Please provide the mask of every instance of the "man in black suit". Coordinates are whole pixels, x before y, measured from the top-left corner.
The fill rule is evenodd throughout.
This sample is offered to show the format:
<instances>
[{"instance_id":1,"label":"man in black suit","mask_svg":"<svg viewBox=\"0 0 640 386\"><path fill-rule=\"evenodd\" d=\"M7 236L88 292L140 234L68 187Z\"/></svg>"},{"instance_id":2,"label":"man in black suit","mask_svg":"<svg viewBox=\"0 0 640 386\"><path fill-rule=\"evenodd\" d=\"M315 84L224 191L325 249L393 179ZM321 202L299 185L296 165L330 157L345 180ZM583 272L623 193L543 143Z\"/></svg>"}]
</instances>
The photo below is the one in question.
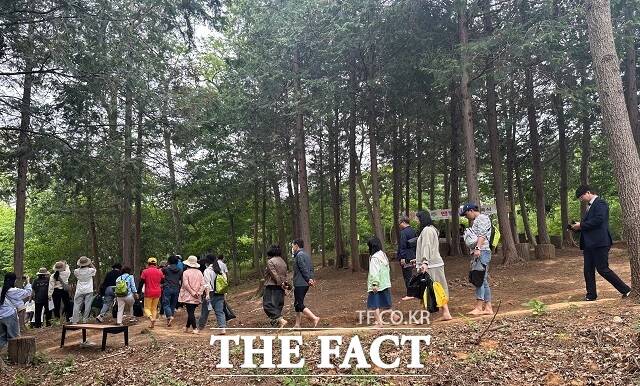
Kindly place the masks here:
<instances>
[{"instance_id":1,"label":"man in black suit","mask_svg":"<svg viewBox=\"0 0 640 386\"><path fill-rule=\"evenodd\" d=\"M630 296L631 288L620 279L609 267L608 260L608 256L612 241L608 223L609 219L609 208L607 203L601 198L596 195L589 186L583 185L576 190L576 198L587 203L587 210L584 217L581 222L572 224L573 231L581 231L580 238L580 248L583 252L584 258L584 274L587 293L585 299L587 301L592 301L597 299L595 272L596 271L622 294L623 298Z\"/></svg>"}]
</instances>

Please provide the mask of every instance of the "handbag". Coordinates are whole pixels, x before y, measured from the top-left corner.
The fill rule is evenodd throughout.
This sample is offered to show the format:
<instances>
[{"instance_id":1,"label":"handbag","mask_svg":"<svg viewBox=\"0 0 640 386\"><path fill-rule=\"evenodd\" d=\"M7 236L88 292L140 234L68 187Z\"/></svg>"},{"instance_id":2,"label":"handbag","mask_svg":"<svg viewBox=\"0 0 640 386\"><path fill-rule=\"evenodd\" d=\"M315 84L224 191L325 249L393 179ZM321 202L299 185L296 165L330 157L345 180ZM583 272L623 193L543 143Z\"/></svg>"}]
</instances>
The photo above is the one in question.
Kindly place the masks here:
<instances>
[{"instance_id":1,"label":"handbag","mask_svg":"<svg viewBox=\"0 0 640 386\"><path fill-rule=\"evenodd\" d=\"M483 284L486 272L486 267L480 260L477 256L471 263L471 267L469 273L469 282L473 284L477 288L481 287Z\"/></svg>"},{"instance_id":2,"label":"handbag","mask_svg":"<svg viewBox=\"0 0 640 386\"><path fill-rule=\"evenodd\" d=\"M236 316L226 301L225 299L223 308L224 312L226 321L229 321L236 318Z\"/></svg>"},{"instance_id":3,"label":"handbag","mask_svg":"<svg viewBox=\"0 0 640 386\"><path fill-rule=\"evenodd\" d=\"M134 301L133 308L133 313L135 317L140 317L144 316L143 306L141 301L138 299Z\"/></svg>"}]
</instances>

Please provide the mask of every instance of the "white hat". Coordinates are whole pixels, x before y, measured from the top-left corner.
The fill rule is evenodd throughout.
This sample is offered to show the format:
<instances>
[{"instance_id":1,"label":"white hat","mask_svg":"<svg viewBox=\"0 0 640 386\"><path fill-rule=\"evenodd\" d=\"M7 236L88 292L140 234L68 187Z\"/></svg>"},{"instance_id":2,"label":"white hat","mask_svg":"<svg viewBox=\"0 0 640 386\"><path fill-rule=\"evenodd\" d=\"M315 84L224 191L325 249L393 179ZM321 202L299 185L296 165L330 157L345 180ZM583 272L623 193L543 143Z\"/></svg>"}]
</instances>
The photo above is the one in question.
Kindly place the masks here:
<instances>
[{"instance_id":1,"label":"white hat","mask_svg":"<svg viewBox=\"0 0 640 386\"><path fill-rule=\"evenodd\" d=\"M190 267L195 268L200 268L200 265L196 256L190 255L187 260L183 261L183 264Z\"/></svg>"}]
</instances>

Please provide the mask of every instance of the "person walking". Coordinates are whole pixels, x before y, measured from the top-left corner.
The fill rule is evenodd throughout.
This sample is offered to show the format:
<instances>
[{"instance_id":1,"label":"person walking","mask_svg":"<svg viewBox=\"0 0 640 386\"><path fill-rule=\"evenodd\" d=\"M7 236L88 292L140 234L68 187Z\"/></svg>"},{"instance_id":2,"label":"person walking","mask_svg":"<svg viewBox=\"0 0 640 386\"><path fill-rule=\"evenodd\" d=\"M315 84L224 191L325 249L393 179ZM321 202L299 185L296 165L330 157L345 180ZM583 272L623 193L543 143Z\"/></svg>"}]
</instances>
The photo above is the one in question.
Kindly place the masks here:
<instances>
[{"instance_id":1,"label":"person walking","mask_svg":"<svg viewBox=\"0 0 640 386\"><path fill-rule=\"evenodd\" d=\"M93 290L93 278L96 274L96 270L91 260L85 256L81 256L77 262L78 268L74 270L74 275L77 279L76 289L74 297L73 315L70 323L74 324L79 323L81 314L82 311L82 322L87 323L89 316L94 295Z\"/></svg>"},{"instance_id":2,"label":"person walking","mask_svg":"<svg viewBox=\"0 0 640 386\"><path fill-rule=\"evenodd\" d=\"M416 215L419 219L421 231L417 241L416 254L416 265L418 272L426 272L434 282L439 282L442 286L448 299L449 297L449 291L444 269L444 261L441 256L439 250L439 243L438 230L433 226L433 222L429 213L424 211L419 211ZM442 320L451 320L452 317L449 311L448 304L442 305Z\"/></svg>"},{"instance_id":3,"label":"person walking","mask_svg":"<svg viewBox=\"0 0 640 386\"><path fill-rule=\"evenodd\" d=\"M158 308L162 291L161 286L162 281L164 278L164 274L157 266L157 259L154 257L150 257L147 261L148 267L141 273L139 293L144 285L144 315L149 318L150 322L149 328L153 330L158 317Z\"/></svg>"},{"instance_id":4,"label":"person walking","mask_svg":"<svg viewBox=\"0 0 640 386\"><path fill-rule=\"evenodd\" d=\"M116 280L121 274L122 265L120 263L116 263L112 265L112 270L107 273L99 289L99 293L103 298L103 304L99 314L96 318L96 322L102 323L105 317L111 309L114 303L115 299L115 295L114 290L115 290Z\"/></svg>"},{"instance_id":5,"label":"person walking","mask_svg":"<svg viewBox=\"0 0 640 386\"><path fill-rule=\"evenodd\" d=\"M168 258L168 263L166 267L162 269L164 277L162 292L162 306L167 322L167 326L170 327L174 318L175 313L182 281L182 276L183 270L178 267L178 256L173 255Z\"/></svg>"},{"instance_id":6,"label":"person walking","mask_svg":"<svg viewBox=\"0 0 640 386\"><path fill-rule=\"evenodd\" d=\"M294 264L294 272L293 276L294 284L294 307L296 314L296 320L294 328L301 328L302 316L304 315L314 323L314 329L318 325L320 318L315 315L304 303L305 298L310 286L315 286L313 264L310 256L303 250L305 242L301 239L297 239L292 244L292 249Z\"/></svg>"},{"instance_id":7,"label":"person walking","mask_svg":"<svg viewBox=\"0 0 640 386\"><path fill-rule=\"evenodd\" d=\"M470 233L475 240L471 254L472 258L478 260L484 269L484 279L482 285L476 288L476 305L474 309L467 314L473 315L489 315L493 314L492 306L491 302L492 298L488 278L488 270L491 259L490 239L492 230L491 221L489 217L479 211L479 207L474 203L466 203L459 214L466 217L472 224L471 228L465 231Z\"/></svg>"},{"instance_id":8,"label":"person walking","mask_svg":"<svg viewBox=\"0 0 640 386\"><path fill-rule=\"evenodd\" d=\"M596 281L595 276L596 271L616 289L624 298L630 295L631 289L614 271L609 268L608 258L612 242L612 238L609 229L609 208L607 202L594 193L588 185L582 185L576 191L576 199L587 203L587 210L581 222L574 223L571 227L574 231L580 231L580 248L583 252L584 260L584 275L586 287L585 301L593 301L597 299Z\"/></svg>"},{"instance_id":9,"label":"person walking","mask_svg":"<svg viewBox=\"0 0 640 386\"><path fill-rule=\"evenodd\" d=\"M117 313L116 322L118 325L122 325L126 306L129 307L131 311L132 319L135 320L133 317L133 304L138 296L135 282L131 267L126 266L121 268L121 275L116 280L116 284L114 288L114 293L117 299Z\"/></svg>"},{"instance_id":10,"label":"person walking","mask_svg":"<svg viewBox=\"0 0 640 386\"><path fill-rule=\"evenodd\" d=\"M190 327L195 335L199 333L195 315L195 310L201 302L201 296L205 291L203 275L199 268L200 268L197 257L192 255L187 258L183 263L185 267L185 270L182 276L182 283L179 295L178 301L184 303L188 316L184 332L188 332Z\"/></svg>"},{"instance_id":11,"label":"person walking","mask_svg":"<svg viewBox=\"0 0 640 386\"><path fill-rule=\"evenodd\" d=\"M48 294L49 282L49 278L50 274L46 268L43 267L38 270L37 276L32 285L34 305L35 305L35 318L34 327L38 328L42 327L42 314L43 308L45 312L44 317L45 315L46 326L50 326L52 310L49 309L49 301L50 299Z\"/></svg>"},{"instance_id":12,"label":"person walking","mask_svg":"<svg viewBox=\"0 0 640 386\"><path fill-rule=\"evenodd\" d=\"M383 323L381 314L381 310L386 310L392 308L390 267L388 258L382 249L382 245L380 240L374 236L368 240L367 244L370 256L368 277L367 278L367 290L368 294L367 303L367 309L375 311L375 328L379 329L383 327Z\"/></svg>"},{"instance_id":13,"label":"person walking","mask_svg":"<svg viewBox=\"0 0 640 386\"><path fill-rule=\"evenodd\" d=\"M288 269L286 263L282 257L282 251L280 245L272 245L267 253L268 258L265 269L265 277L263 297L263 310L270 320L271 325L283 328L289 322L282 317L282 313L286 291L290 286L287 280Z\"/></svg>"},{"instance_id":14,"label":"person walking","mask_svg":"<svg viewBox=\"0 0 640 386\"><path fill-rule=\"evenodd\" d=\"M402 215L399 220L400 236L398 243L397 259L399 260L402 271L404 281L407 292L407 297L409 294L410 281L413 275L414 262L416 255L416 231L411 227L409 217L405 215Z\"/></svg>"},{"instance_id":15,"label":"person walking","mask_svg":"<svg viewBox=\"0 0 640 386\"><path fill-rule=\"evenodd\" d=\"M10 272L5 275L3 285L0 294L0 349L7 345L9 340L20 336L20 326L17 311L17 309L24 307L25 300L32 295L32 288L27 275L24 289L18 288L15 285L17 278L16 273Z\"/></svg>"},{"instance_id":16,"label":"person walking","mask_svg":"<svg viewBox=\"0 0 640 386\"><path fill-rule=\"evenodd\" d=\"M49 298L52 298L54 305L53 313L55 318L61 319L64 311L64 321L68 323L70 319L72 312L68 282L71 273L68 264L64 261L57 261L53 268L54 274L50 276L49 281L48 294Z\"/></svg>"},{"instance_id":17,"label":"person walking","mask_svg":"<svg viewBox=\"0 0 640 386\"><path fill-rule=\"evenodd\" d=\"M206 326L209 314L212 309L215 313L216 319L219 330L219 334L224 335L226 332L226 318L224 310L226 287L228 284L228 269L222 260L212 255L207 255L206 259L207 267L204 272L205 300L201 308L201 315L198 324L199 330L203 330ZM219 281L226 284L224 285L218 284Z\"/></svg>"}]
</instances>

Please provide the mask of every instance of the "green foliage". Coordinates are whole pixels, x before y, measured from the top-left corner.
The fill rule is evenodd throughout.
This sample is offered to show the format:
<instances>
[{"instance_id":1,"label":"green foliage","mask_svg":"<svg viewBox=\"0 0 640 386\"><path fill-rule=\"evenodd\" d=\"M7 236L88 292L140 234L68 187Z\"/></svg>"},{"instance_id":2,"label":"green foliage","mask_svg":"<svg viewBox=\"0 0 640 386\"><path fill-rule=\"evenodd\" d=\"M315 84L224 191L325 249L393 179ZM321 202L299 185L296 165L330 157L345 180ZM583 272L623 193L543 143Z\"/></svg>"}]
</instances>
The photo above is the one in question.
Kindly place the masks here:
<instances>
[{"instance_id":1,"label":"green foliage","mask_svg":"<svg viewBox=\"0 0 640 386\"><path fill-rule=\"evenodd\" d=\"M526 306L530 308L533 316L537 316L536 317L544 315L547 313L547 305L541 301L536 299L533 299L526 303Z\"/></svg>"}]
</instances>

